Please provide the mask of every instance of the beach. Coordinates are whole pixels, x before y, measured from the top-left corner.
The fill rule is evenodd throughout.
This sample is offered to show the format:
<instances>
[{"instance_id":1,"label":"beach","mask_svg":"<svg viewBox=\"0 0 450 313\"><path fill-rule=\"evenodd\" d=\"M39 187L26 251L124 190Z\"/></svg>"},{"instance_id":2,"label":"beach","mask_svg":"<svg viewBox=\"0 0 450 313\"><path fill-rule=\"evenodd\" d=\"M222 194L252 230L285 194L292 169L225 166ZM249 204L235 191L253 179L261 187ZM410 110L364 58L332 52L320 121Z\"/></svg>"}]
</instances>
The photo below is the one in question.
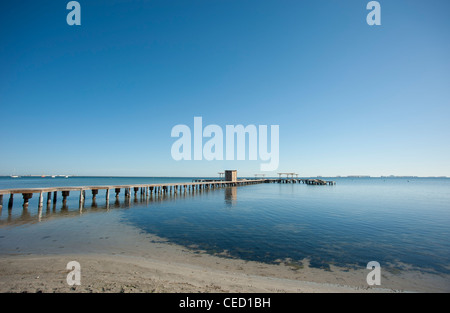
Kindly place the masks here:
<instances>
[{"instance_id":1,"label":"beach","mask_svg":"<svg viewBox=\"0 0 450 313\"><path fill-rule=\"evenodd\" d=\"M405 292L437 292L448 291L448 278L437 275L427 275L418 272L398 273L382 272L381 286L368 287L366 280L369 269L352 270L331 266L330 270L326 270L309 267L306 260L301 268L286 261L275 264L268 264L231 258L224 256L211 255L199 250L186 248L147 234L143 235L137 230L126 226L120 230L110 234L108 240L113 244L100 247L91 246L92 250L98 249L98 253L71 254L67 253L42 255L38 254L4 255L0 257L0 292L62 293L181 293L302 293ZM81 267L81 281L79 286L69 286L66 280L69 271L66 266L69 261L78 261ZM126 230L126 236L120 236Z\"/></svg>"}]
</instances>

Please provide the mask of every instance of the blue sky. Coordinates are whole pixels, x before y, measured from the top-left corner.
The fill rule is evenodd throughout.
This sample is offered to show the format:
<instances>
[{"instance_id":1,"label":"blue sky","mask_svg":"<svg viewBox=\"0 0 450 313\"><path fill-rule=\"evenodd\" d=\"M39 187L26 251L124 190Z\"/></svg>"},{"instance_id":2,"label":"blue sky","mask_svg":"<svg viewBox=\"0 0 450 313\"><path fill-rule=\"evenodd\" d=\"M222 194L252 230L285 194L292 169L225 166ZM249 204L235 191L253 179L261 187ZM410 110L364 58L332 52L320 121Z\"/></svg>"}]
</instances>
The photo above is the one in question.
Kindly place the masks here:
<instances>
[{"instance_id":1,"label":"blue sky","mask_svg":"<svg viewBox=\"0 0 450 313\"><path fill-rule=\"evenodd\" d=\"M173 161L170 148L176 139L170 136L172 127L183 123L193 128L194 115L203 117L203 124L232 125L280 125L280 163L277 172L296 172L303 176L368 175L387 175L450 176L450 35L450 1L380 1L382 26L370 26L366 24L367 0L276 1L258 0L102 1L81 1L81 26L67 26L67 1L2 1L0 10L0 175L51 174L142 176L213 176L224 169L237 169L242 176L260 173L260 161Z\"/></svg>"}]
</instances>

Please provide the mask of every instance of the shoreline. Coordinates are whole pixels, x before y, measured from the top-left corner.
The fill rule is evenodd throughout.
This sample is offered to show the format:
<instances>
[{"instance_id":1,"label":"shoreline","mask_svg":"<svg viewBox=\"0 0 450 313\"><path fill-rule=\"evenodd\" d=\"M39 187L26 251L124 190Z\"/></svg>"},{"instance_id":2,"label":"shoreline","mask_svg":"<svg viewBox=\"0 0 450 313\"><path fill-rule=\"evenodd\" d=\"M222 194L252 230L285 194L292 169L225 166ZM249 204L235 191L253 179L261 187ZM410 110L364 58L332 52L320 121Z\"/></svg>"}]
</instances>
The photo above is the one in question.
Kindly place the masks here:
<instances>
[{"instance_id":1,"label":"shoreline","mask_svg":"<svg viewBox=\"0 0 450 313\"><path fill-rule=\"evenodd\" d=\"M330 293L340 293L379 292L383 293L400 292L448 292L448 277L426 274L415 271L394 274L386 271L382 272L382 281L380 286L367 286L366 279L369 269L353 270L330 266L330 271L309 267L306 259L303 267L294 267L284 263L270 264L216 256L170 243L153 235L139 235L141 240L135 241L135 245L127 250L117 249L118 253L111 250L87 253L27 254L0 255L0 292L42 292L46 293L85 292L102 293L106 292L185 293ZM72 286L67 285L66 278L69 272L66 268L67 263L75 260L81 264L81 286Z\"/></svg>"},{"instance_id":2,"label":"shoreline","mask_svg":"<svg viewBox=\"0 0 450 313\"><path fill-rule=\"evenodd\" d=\"M58 292L105 293L103 292L121 293L125 292L138 293L142 292L147 293L319 293L378 292L398 292L391 289L361 287L327 283L321 283L246 273L242 270L232 268L220 269L185 263L172 262L128 256L115 256L98 254L88 255L27 256L12 256L0 258L1 277L0 284L0 292L42 292L47 293ZM66 263L72 260L77 260L81 266L81 286L69 286L66 282L66 277L69 271L65 269Z\"/></svg>"}]
</instances>

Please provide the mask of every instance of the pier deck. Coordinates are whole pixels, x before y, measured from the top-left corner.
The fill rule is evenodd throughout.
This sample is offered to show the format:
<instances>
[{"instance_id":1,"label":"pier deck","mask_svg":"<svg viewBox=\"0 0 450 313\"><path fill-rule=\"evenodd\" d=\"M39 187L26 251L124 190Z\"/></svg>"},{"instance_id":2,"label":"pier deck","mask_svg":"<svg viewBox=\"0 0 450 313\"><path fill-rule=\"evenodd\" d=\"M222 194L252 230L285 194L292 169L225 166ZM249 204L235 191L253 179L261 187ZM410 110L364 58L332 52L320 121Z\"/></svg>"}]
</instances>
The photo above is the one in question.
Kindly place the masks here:
<instances>
[{"instance_id":1,"label":"pier deck","mask_svg":"<svg viewBox=\"0 0 450 313\"><path fill-rule=\"evenodd\" d=\"M208 189L213 189L234 186L240 186L264 183L302 183L310 185L335 185L335 181L326 181L318 179L280 178L277 179L242 179L234 181L217 180L209 179L196 179L191 182L171 183L146 184L126 185L90 186L55 187L33 188L24 188L4 189L0 190L0 209L3 204L3 196L9 194L8 208L12 208L15 194L22 194L23 198L23 206L27 206L29 201L34 194L39 194L39 206L43 206L43 199L45 194L47 194L47 202L50 203L53 199L53 203L57 203L57 196L60 191L64 203L71 192L79 192L79 200L82 204L86 197L86 191L91 191L94 201L99 190L106 190L106 200L109 201L110 193L112 189L115 193L115 197L119 197L120 192L124 189L125 197L130 197L133 190L136 197L138 192L147 196L153 194L170 193L187 192Z\"/></svg>"}]
</instances>

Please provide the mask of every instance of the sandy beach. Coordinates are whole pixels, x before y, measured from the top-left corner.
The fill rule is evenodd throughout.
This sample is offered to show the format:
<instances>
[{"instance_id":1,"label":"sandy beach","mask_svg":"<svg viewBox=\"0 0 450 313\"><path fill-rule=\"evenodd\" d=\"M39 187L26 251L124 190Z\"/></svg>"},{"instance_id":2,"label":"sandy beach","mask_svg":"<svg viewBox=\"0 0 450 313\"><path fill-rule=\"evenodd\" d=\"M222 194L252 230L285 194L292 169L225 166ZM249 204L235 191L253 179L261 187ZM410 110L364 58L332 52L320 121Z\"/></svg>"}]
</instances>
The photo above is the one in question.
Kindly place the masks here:
<instances>
[{"instance_id":1,"label":"sandy beach","mask_svg":"<svg viewBox=\"0 0 450 313\"><path fill-rule=\"evenodd\" d=\"M126 246L120 246L126 242L114 241L114 248L109 251L103 246L99 253L74 254L26 255L3 255L0 259L0 292L92 292L96 293L113 292L177 293L182 292L227 292L232 293L251 292L262 293L345 292L437 292L448 291L448 278L435 275L427 275L414 272L398 273L382 272L382 284L376 288L367 286L366 279L369 270L344 269L331 266L330 271L309 267L306 259L301 266L292 265L286 260L277 264L266 264L210 255L204 252L168 243L154 236L140 234L136 232L136 238L125 237L129 240ZM81 286L69 286L66 281L66 277L69 272L65 267L69 261L78 261L81 266Z\"/></svg>"}]
</instances>

